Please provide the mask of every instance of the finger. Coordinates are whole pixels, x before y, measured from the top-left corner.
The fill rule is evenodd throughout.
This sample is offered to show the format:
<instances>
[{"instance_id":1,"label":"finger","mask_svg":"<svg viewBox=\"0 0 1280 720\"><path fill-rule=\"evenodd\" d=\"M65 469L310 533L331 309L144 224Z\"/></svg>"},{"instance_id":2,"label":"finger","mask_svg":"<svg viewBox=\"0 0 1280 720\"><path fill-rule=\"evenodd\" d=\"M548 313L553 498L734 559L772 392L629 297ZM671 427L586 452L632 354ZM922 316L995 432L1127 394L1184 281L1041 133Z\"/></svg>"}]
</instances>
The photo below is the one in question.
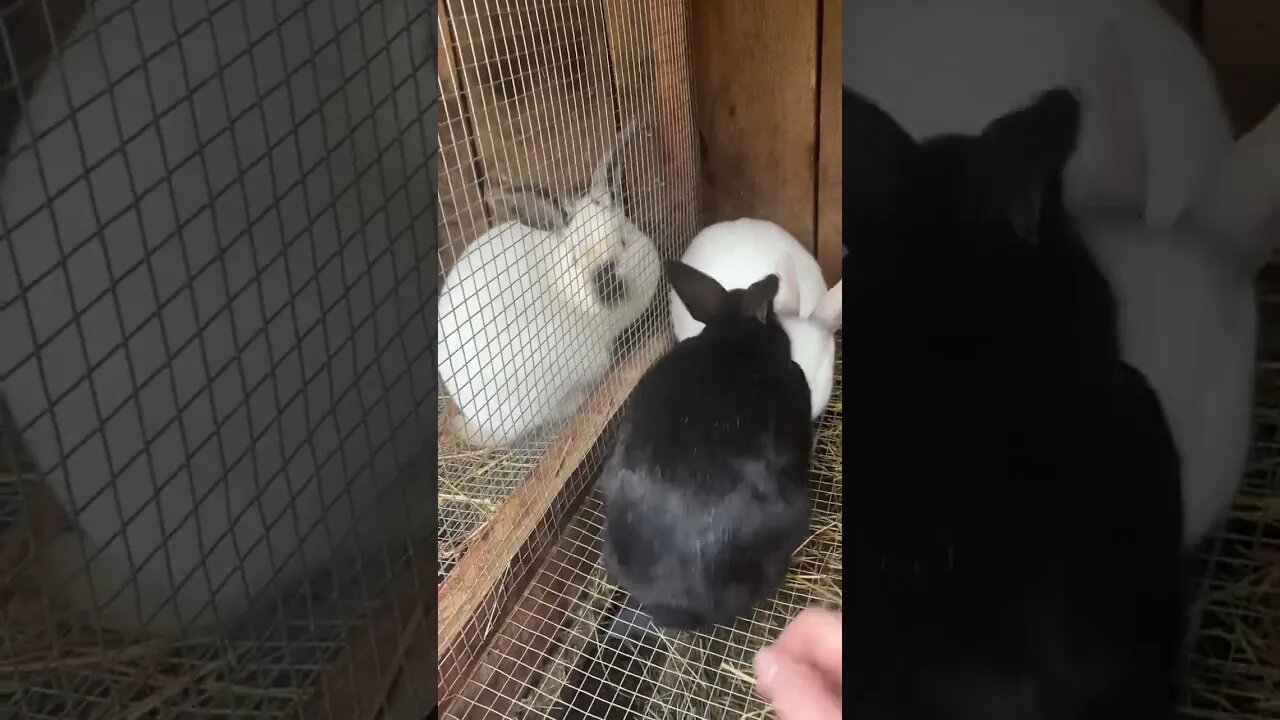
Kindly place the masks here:
<instances>
[{"instance_id":1,"label":"finger","mask_svg":"<svg viewBox=\"0 0 1280 720\"><path fill-rule=\"evenodd\" d=\"M793 656L811 664L831 682L840 683L842 675L842 617L840 613L816 608L808 608L803 611L783 631L774 646Z\"/></svg>"},{"instance_id":2,"label":"finger","mask_svg":"<svg viewBox=\"0 0 1280 720\"><path fill-rule=\"evenodd\" d=\"M841 720L841 707L838 688L825 681L813 667L784 651L775 647L761 650L756 659L757 689L771 704L779 720Z\"/></svg>"}]
</instances>

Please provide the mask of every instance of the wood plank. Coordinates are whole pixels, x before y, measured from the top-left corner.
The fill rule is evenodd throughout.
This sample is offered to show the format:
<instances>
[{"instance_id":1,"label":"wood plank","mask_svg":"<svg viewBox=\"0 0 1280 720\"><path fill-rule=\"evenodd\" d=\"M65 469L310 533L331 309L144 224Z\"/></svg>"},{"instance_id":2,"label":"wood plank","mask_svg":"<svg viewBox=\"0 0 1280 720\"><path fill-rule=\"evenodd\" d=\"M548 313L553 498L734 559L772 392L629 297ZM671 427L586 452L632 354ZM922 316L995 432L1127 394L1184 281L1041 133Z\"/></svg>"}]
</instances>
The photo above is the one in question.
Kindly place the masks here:
<instances>
[{"instance_id":1,"label":"wood plank","mask_svg":"<svg viewBox=\"0 0 1280 720\"><path fill-rule=\"evenodd\" d=\"M1280 33L1280 2L1259 2L1252 0L1215 0L1205 3L1204 16L1206 52L1216 72L1231 121L1238 135L1246 132L1263 119L1280 100L1280 52L1276 48Z\"/></svg>"},{"instance_id":2,"label":"wood plank","mask_svg":"<svg viewBox=\"0 0 1280 720\"><path fill-rule=\"evenodd\" d=\"M817 182L817 213L816 256L828 286L834 285L841 278L843 237L842 230L842 52L841 48L842 28L842 0L823 0L820 79L819 136Z\"/></svg>"},{"instance_id":3,"label":"wood plank","mask_svg":"<svg viewBox=\"0 0 1280 720\"><path fill-rule=\"evenodd\" d=\"M442 15L438 23L438 73L441 93L438 138L439 145L438 172L438 253L441 284L457 259L471 242L489 226L480 176L481 167L477 156L468 108L468 99L465 95L457 66L458 49L448 17L450 3L441 1L438 8Z\"/></svg>"},{"instance_id":4,"label":"wood plank","mask_svg":"<svg viewBox=\"0 0 1280 720\"><path fill-rule=\"evenodd\" d=\"M819 0L699 0L691 4L690 36L692 47L697 126L704 150L704 223L709 223L749 216L773 220L814 251Z\"/></svg>"},{"instance_id":5,"label":"wood plank","mask_svg":"<svg viewBox=\"0 0 1280 720\"><path fill-rule=\"evenodd\" d=\"M510 599L522 592L524 581L558 539L583 488L570 482L586 460L602 461L601 436L644 371L664 352L670 339L665 335L648 339L631 357L621 363L548 449L529 476L503 504L440 588L438 655L440 662L440 699L442 706L458 695L461 684L487 646Z\"/></svg>"}]
</instances>

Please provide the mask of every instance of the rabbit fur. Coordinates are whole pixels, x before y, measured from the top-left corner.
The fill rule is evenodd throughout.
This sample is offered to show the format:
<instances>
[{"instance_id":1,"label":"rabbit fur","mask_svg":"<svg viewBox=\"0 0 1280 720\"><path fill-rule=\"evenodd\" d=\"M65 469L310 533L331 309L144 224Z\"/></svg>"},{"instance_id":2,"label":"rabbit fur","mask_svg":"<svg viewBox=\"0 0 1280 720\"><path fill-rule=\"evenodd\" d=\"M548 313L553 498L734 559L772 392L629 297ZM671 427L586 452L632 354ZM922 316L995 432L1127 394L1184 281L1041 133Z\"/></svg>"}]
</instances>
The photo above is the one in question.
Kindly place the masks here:
<instances>
[{"instance_id":1,"label":"rabbit fur","mask_svg":"<svg viewBox=\"0 0 1280 720\"><path fill-rule=\"evenodd\" d=\"M211 11L205 3L99 0L90 4L73 38L43 78L15 135L0 197L7 251L0 254L0 387L30 452L78 528L47 549L42 560L70 606L112 627L170 634L208 632L234 624L249 610L327 564L340 547L368 551L430 516L407 517L399 478L433 433L429 349L431 288L421 281L416 237L433 238L432 198L424 134L397 113L402 102L430 108L433 98L394 94L404 87L437 88L427 81L430 11L423 0L232 0ZM347 73L369 62L359 81Z\"/></svg>"},{"instance_id":2,"label":"rabbit fur","mask_svg":"<svg viewBox=\"0 0 1280 720\"><path fill-rule=\"evenodd\" d=\"M744 288L776 270L781 257L786 254L792 258L799 289L799 315L808 317L828 290L823 274L816 260L793 235L773 222L755 218L741 218L736 220L715 223L704 228L691 240L680 261L710 276L726 288L735 289ZM695 320L673 289L669 292L672 324L677 342L701 332L703 324Z\"/></svg>"},{"instance_id":3,"label":"rabbit fur","mask_svg":"<svg viewBox=\"0 0 1280 720\"><path fill-rule=\"evenodd\" d=\"M995 120L977 136L943 136L918 144L877 106L846 89L844 101L845 181L851 188L844 226L850 242L850 307L845 330L859 349L845 358L846 471L859 482L846 488L845 544L850 592L843 607L847 633L858 640L846 646L844 698L851 717L923 720L1025 720L1171 717L1180 617L1181 509L1177 454L1159 403L1142 376L1120 358L1115 299L1062 203L1062 172L1079 133L1079 103L1061 88Z\"/></svg>"},{"instance_id":4,"label":"rabbit fur","mask_svg":"<svg viewBox=\"0 0 1280 720\"><path fill-rule=\"evenodd\" d=\"M609 369L615 340L650 307L660 281L660 258L653 242L623 214L619 173L615 172L614 150L636 129L631 122L595 168L586 195L565 203L534 190L502 191L494 199L508 204L520 220L504 223L484 233L470 245L447 276L439 305L438 363L441 380L460 411L451 430L469 443L487 446L510 445L536 431L569 419Z\"/></svg>"},{"instance_id":5,"label":"rabbit fur","mask_svg":"<svg viewBox=\"0 0 1280 720\"><path fill-rule=\"evenodd\" d=\"M1182 459L1186 544L1195 544L1213 530L1232 503L1246 467L1251 431L1258 323L1255 278L1280 233L1280 109L1238 142L1192 197L1185 212L1170 229L1151 229L1130 214L1095 212L1085 214L1080 223L1087 242L1115 290L1119 305L1120 331L1125 359L1143 372L1161 399Z\"/></svg>"},{"instance_id":6,"label":"rabbit fur","mask_svg":"<svg viewBox=\"0 0 1280 720\"><path fill-rule=\"evenodd\" d=\"M1010 71L966 66L991 53L946 63L941 75L931 74L923 84L884 85L904 69L899 53L891 70L867 56L854 71L856 84L872 87L890 113L917 137L939 132L966 131L996 109L1053 81L1037 67L1047 54L1058 58L1061 76L1077 82L1085 107L1082 146L1073 156L1077 199L1090 191L1096 201L1110 193L1111 202L1076 203L1082 233L1117 295L1124 358L1143 373L1157 393L1168 418L1182 460L1185 544L1194 545L1211 531L1233 501L1247 461L1258 323L1253 279L1280 238L1275 187L1280 187L1280 114L1274 113L1233 146L1205 62L1174 22L1144 0L1127 0L1102 7L1084 2L1065 14L1057 0L1036 0L998 18L987 16L988 30L1016 23L1031 35L1003 35L1022 49L1001 59ZM858 34L906 41L906 34L931 33L917 42L936 48L934 33L953 34L957 9L925 1L928 11L908 22L877 3L858 4ZM1139 157L1145 151L1145 163L1126 162L1122 183L1147 200L1128 205L1105 180L1109 172L1081 173L1081 166L1105 167L1107 158ZM950 95L926 95L933 82L948 88L978 88L990 102L947 105ZM1011 10L996 0L981 0L975 18L984 18L985 8ZM1094 32L1061 31L1085 20ZM984 38L959 34L951 42L988 42ZM873 45L856 45L855 53L883 53ZM1086 54L1073 50L1083 36ZM1015 84L1006 73L1026 75Z\"/></svg>"},{"instance_id":7,"label":"rabbit fur","mask_svg":"<svg viewBox=\"0 0 1280 720\"><path fill-rule=\"evenodd\" d=\"M822 415L831 398L834 378L835 346L835 333L841 328L843 292L841 281L824 293L821 299L811 312L804 314L801 309L795 266L791 255L783 255L779 260L776 274L779 278L779 288L775 306L779 321L788 337L792 359L802 370L809 390L811 418L815 420Z\"/></svg>"},{"instance_id":8,"label":"rabbit fur","mask_svg":"<svg viewBox=\"0 0 1280 720\"><path fill-rule=\"evenodd\" d=\"M789 344L772 308L780 279L771 274L744 289L727 290L713 278L676 260L667 262L667 275L693 315L707 326L700 334L679 343L638 380L600 480L605 512L603 557L608 575L628 590L660 627L696 630L717 623L727 624L778 588L794 551L807 535L809 524L808 472L812 438L803 374L790 357Z\"/></svg>"},{"instance_id":9,"label":"rabbit fur","mask_svg":"<svg viewBox=\"0 0 1280 720\"><path fill-rule=\"evenodd\" d=\"M877 102L916 139L951 133L976 133L989 121L1052 85L1082 86L1084 109L1082 136L1066 174L1068 203L1074 208L1099 205L1140 208L1147 226L1165 229L1175 222L1204 175L1230 146L1233 137L1211 70L1190 38L1155 0L985 0L957 3L946 0L857 0L844 15L843 84ZM1125 103L1110 102L1106 111L1093 106L1092 97L1125 92ZM1130 87L1117 91L1110 79L1128 74L1132 79ZM1105 73L1092 66L1100 61L1114 65Z\"/></svg>"},{"instance_id":10,"label":"rabbit fur","mask_svg":"<svg viewBox=\"0 0 1280 720\"><path fill-rule=\"evenodd\" d=\"M821 270L813 256L791 235L775 223L763 220L743 218L711 225L698 232L681 258L682 262L710 276L726 288L742 289L771 273L778 274L780 285L775 306L779 319L791 342L793 360L802 368L811 393L811 418L818 419L830 400L834 370L834 332L839 329L842 292L840 285L828 290ZM670 294L671 321L678 342L702 331L703 324L695 320L673 289Z\"/></svg>"}]
</instances>

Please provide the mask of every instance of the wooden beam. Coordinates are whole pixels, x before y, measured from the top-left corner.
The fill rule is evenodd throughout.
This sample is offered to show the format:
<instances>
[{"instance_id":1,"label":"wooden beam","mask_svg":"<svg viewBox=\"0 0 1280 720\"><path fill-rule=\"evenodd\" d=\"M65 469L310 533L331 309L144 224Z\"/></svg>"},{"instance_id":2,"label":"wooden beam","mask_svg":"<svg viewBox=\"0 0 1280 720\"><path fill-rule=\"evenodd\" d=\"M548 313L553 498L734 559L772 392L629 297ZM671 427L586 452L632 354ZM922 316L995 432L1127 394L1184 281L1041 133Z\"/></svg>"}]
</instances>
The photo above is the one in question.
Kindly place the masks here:
<instances>
[{"instance_id":1,"label":"wooden beam","mask_svg":"<svg viewBox=\"0 0 1280 720\"><path fill-rule=\"evenodd\" d=\"M843 237L842 232L842 85L842 0L822 0L818 160L817 180L816 257L829 287L841 278Z\"/></svg>"},{"instance_id":2,"label":"wooden beam","mask_svg":"<svg viewBox=\"0 0 1280 720\"><path fill-rule=\"evenodd\" d=\"M787 229L813 253L815 246L815 211L819 0L698 0L691 4L690 41L692 45L697 127L704 150L704 223L711 223L746 216L768 219Z\"/></svg>"}]
</instances>

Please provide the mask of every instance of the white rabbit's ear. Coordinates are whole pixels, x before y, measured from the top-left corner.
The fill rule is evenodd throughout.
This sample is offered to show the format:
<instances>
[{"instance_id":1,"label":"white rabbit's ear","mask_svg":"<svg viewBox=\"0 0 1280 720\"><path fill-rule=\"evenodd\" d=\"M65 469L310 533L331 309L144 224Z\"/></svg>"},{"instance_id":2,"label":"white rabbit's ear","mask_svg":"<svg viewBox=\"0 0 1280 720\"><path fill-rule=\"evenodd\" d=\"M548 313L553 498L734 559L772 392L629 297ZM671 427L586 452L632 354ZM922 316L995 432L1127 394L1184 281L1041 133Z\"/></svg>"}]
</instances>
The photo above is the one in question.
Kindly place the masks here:
<instances>
[{"instance_id":1,"label":"white rabbit's ear","mask_svg":"<svg viewBox=\"0 0 1280 720\"><path fill-rule=\"evenodd\" d=\"M496 214L512 217L524 225L547 232L553 232L567 225L566 212L557 199L544 191L535 188L495 189L488 200Z\"/></svg>"},{"instance_id":2,"label":"white rabbit's ear","mask_svg":"<svg viewBox=\"0 0 1280 720\"><path fill-rule=\"evenodd\" d=\"M776 270L779 280L779 286L774 304L775 312L779 314L798 315L800 311L799 291L794 261L789 253L784 253L776 265Z\"/></svg>"},{"instance_id":3,"label":"white rabbit's ear","mask_svg":"<svg viewBox=\"0 0 1280 720\"><path fill-rule=\"evenodd\" d=\"M1065 170L1067 200L1075 206L1143 207L1146 197L1148 160L1138 88L1134 80L1134 65L1129 48L1116 25L1109 22L1102 25L1086 23L1075 33L1080 40L1072 46L1072 74L1075 80L1074 88L1082 103L1078 144Z\"/></svg>"},{"instance_id":4,"label":"white rabbit's ear","mask_svg":"<svg viewBox=\"0 0 1280 720\"><path fill-rule=\"evenodd\" d=\"M842 323L842 279L828 290L811 315L810 318L833 332L839 329Z\"/></svg>"},{"instance_id":5,"label":"white rabbit's ear","mask_svg":"<svg viewBox=\"0 0 1280 720\"><path fill-rule=\"evenodd\" d=\"M634 134L638 126L637 120L631 119L621 130L602 155L592 173L588 192L589 196L599 201L620 205L622 201L622 171L618 158L618 151Z\"/></svg>"},{"instance_id":6,"label":"white rabbit's ear","mask_svg":"<svg viewBox=\"0 0 1280 720\"><path fill-rule=\"evenodd\" d=\"M1232 245L1243 268L1251 274L1260 269L1280 239L1277 234L1280 229L1280 107L1276 107L1259 125L1239 139L1214 172L1208 174L1207 181L1192 199L1181 221L1215 232Z\"/></svg>"}]
</instances>

